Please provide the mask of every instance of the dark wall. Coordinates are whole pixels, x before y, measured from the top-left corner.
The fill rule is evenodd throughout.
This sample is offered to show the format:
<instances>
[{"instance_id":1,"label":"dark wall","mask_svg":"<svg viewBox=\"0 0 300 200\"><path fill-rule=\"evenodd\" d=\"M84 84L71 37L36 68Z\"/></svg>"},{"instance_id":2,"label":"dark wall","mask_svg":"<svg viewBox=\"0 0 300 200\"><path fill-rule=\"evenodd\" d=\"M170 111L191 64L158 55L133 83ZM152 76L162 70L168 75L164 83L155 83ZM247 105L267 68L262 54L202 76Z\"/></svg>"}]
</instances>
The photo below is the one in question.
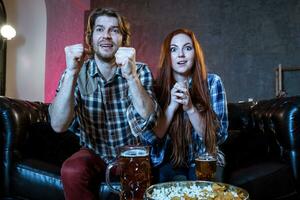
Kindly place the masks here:
<instances>
[{"instance_id":1,"label":"dark wall","mask_svg":"<svg viewBox=\"0 0 300 200\"><path fill-rule=\"evenodd\" d=\"M148 63L155 75L159 56L160 46L166 34L177 28L184 27L192 29L196 34L204 50L209 71L219 74L222 78L226 89L228 100L232 102L253 98L257 100L275 97L275 69L280 63L284 66L300 66L300 0L216 0L212 1L208 0L187 0L183 1L177 0L91 0L91 8L98 7L112 7L117 9L128 18L131 23L132 29L132 46L137 49L137 56L138 60ZM295 85L291 85L288 87L300 87Z\"/></svg>"}]
</instances>

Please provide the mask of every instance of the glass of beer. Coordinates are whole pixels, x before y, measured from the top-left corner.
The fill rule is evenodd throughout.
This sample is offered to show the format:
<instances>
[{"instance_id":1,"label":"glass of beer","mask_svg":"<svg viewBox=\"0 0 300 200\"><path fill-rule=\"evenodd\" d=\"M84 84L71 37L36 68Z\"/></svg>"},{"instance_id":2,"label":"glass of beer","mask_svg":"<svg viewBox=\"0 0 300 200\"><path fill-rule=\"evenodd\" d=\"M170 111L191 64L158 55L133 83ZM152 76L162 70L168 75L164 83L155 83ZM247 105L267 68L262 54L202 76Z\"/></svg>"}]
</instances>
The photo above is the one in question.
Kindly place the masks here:
<instances>
[{"instance_id":1,"label":"glass of beer","mask_svg":"<svg viewBox=\"0 0 300 200\"><path fill-rule=\"evenodd\" d=\"M196 169L196 175L198 180L210 181L214 181L215 180L216 168L216 162L217 160L215 155L210 154L206 152L197 156L195 159Z\"/></svg>"},{"instance_id":2,"label":"glass of beer","mask_svg":"<svg viewBox=\"0 0 300 200\"><path fill-rule=\"evenodd\" d=\"M106 180L107 184L112 191L119 194L121 200L142 200L145 191L151 184L151 170L149 154L149 147L145 146L125 146L120 148L118 159L114 162L108 165L106 172ZM120 170L120 177L121 189L120 191L115 189L111 186L109 177L110 169L117 165Z\"/></svg>"}]
</instances>

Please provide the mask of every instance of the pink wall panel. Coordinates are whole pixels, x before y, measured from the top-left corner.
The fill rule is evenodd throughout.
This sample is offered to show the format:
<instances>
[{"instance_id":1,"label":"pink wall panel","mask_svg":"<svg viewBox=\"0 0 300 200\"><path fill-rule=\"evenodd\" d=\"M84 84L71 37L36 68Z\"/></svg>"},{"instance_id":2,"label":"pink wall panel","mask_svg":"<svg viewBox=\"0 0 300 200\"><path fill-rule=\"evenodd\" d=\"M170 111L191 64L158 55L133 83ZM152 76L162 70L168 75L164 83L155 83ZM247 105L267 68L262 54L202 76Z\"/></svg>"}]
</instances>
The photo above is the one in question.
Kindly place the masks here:
<instances>
[{"instance_id":1,"label":"pink wall panel","mask_svg":"<svg viewBox=\"0 0 300 200\"><path fill-rule=\"evenodd\" d=\"M60 77L65 68L65 60L64 47L67 45L84 42L84 21L85 11L90 9L90 0L45 0L47 13L47 30L46 53L45 88L45 102L51 102L55 95L55 91L57 87Z\"/></svg>"}]
</instances>

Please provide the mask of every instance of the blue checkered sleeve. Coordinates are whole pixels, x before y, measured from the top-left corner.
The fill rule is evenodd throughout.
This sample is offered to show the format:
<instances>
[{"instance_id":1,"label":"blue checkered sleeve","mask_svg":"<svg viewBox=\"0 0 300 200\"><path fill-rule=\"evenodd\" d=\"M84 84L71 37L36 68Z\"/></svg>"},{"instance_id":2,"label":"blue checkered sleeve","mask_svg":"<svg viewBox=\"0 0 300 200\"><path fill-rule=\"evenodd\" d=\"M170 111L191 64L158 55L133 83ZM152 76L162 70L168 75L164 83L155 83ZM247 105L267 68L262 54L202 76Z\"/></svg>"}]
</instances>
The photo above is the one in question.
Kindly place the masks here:
<instances>
[{"instance_id":1,"label":"blue checkered sleeve","mask_svg":"<svg viewBox=\"0 0 300 200\"><path fill-rule=\"evenodd\" d=\"M157 119L158 107L159 107L155 99L153 91L153 77L147 65L138 62L137 67L137 72L138 72L141 83L146 91L149 95L153 102L155 106L155 110L154 111L146 120L141 117L136 110L133 105L132 103L127 110L127 116L131 129L133 135L137 136L142 134L147 128L152 127L154 126L155 122Z\"/></svg>"},{"instance_id":2,"label":"blue checkered sleeve","mask_svg":"<svg viewBox=\"0 0 300 200\"><path fill-rule=\"evenodd\" d=\"M226 139L228 135L227 128L228 130L228 117L227 102L225 90L222 82L220 77L218 75L214 74L210 74L208 75L208 79L210 94L211 102L214 112L215 112L220 123L220 125L219 129L217 133L217 144L219 145L223 143Z\"/></svg>"},{"instance_id":3,"label":"blue checkered sleeve","mask_svg":"<svg viewBox=\"0 0 300 200\"><path fill-rule=\"evenodd\" d=\"M163 159L164 161L165 150L166 152L167 140L169 139L167 135L163 138L162 139L158 138L152 130L146 130L141 136L141 140L143 144L143 145L150 146L150 155L152 166L156 167L157 166L162 163Z\"/></svg>"}]
</instances>

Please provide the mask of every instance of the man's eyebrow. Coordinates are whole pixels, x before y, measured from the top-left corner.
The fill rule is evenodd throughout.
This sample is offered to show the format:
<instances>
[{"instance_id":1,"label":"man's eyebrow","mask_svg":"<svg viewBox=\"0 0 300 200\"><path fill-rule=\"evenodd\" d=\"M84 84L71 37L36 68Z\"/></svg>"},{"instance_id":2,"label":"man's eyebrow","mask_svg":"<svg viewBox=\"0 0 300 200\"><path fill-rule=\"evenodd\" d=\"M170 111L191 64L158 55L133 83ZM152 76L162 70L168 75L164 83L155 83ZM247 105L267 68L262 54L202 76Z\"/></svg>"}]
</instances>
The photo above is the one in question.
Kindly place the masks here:
<instances>
[{"instance_id":1,"label":"man's eyebrow","mask_svg":"<svg viewBox=\"0 0 300 200\"><path fill-rule=\"evenodd\" d=\"M95 27L104 27L106 26L102 25L96 24ZM119 30L119 26L112 26L110 27L108 28L118 28Z\"/></svg>"}]
</instances>

